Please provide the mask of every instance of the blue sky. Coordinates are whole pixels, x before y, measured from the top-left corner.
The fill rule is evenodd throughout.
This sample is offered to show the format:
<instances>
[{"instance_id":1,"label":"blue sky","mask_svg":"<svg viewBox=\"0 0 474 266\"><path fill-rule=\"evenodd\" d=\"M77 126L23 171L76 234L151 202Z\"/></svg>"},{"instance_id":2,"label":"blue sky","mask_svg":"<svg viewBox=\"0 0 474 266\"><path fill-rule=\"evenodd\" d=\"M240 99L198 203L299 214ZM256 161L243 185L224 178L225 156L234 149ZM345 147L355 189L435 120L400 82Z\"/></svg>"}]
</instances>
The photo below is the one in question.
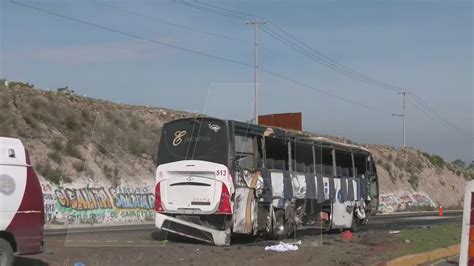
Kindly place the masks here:
<instances>
[{"instance_id":1,"label":"blue sky","mask_svg":"<svg viewBox=\"0 0 474 266\"><path fill-rule=\"evenodd\" d=\"M204 2L266 18L327 56L364 74L382 81L414 91L444 119L460 130L455 130L434 120L417 109L412 98L408 97L407 112L407 145L442 155L449 160L460 158L467 161L473 160L473 20L473 1L294 1L226 1ZM124 103L139 104L189 110L196 110L220 117L247 120L252 118L253 68L212 59L114 33L49 15L1 0L1 32L0 75L10 80L28 81L41 88L55 88L68 86L80 94ZM264 73L260 75L260 113L303 112L304 130L348 137L357 142L400 145L401 133L401 120L390 115L401 110L401 97L396 94L347 77L310 60L260 31L260 66L314 87L368 105L368 109L345 102ZM92 0L70 1L24 1L19 2L154 40L251 64L253 63L253 29L243 21L207 13L168 1L114 1ZM169 25L174 23L194 30Z\"/></svg>"}]
</instances>

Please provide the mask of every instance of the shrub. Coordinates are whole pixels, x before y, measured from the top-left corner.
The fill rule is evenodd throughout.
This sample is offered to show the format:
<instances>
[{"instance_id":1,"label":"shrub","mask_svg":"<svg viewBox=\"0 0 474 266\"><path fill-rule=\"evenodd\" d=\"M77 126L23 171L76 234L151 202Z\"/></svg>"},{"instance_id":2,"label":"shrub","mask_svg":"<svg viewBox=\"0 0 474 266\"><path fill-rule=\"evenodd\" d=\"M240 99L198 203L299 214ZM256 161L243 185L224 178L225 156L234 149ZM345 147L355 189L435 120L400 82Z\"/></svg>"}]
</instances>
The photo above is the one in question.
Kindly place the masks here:
<instances>
[{"instance_id":1,"label":"shrub","mask_svg":"<svg viewBox=\"0 0 474 266\"><path fill-rule=\"evenodd\" d=\"M147 146L139 140L136 140L138 139L132 137L132 138L129 139L128 146L128 151L132 154L136 156L140 156L142 154L147 152Z\"/></svg>"},{"instance_id":2,"label":"shrub","mask_svg":"<svg viewBox=\"0 0 474 266\"><path fill-rule=\"evenodd\" d=\"M391 171L391 164L387 162L382 165L385 170L390 173Z\"/></svg>"},{"instance_id":3,"label":"shrub","mask_svg":"<svg viewBox=\"0 0 474 266\"><path fill-rule=\"evenodd\" d=\"M71 182L70 178L63 172L63 170L58 167L54 168L47 162L45 165L38 165L37 169L40 174L47 180L48 180L57 185L58 185L62 182Z\"/></svg>"},{"instance_id":4,"label":"shrub","mask_svg":"<svg viewBox=\"0 0 474 266\"><path fill-rule=\"evenodd\" d=\"M414 190L417 191L419 183L419 179L417 175L412 174L409 178L408 181Z\"/></svg>"},{"instance_id":5,"label":"shrub","mask_svg":"<svg viewBox=\"0 0 474 266\"><path fill-rule=\"evenodd\" d=\"M80 152L74 144L70 141L68 141L66 147L66 154L79 159L82 159L82 156Z\"/></svg>"},{"instance_id":6,"label":"shrub","mask_svg":"<svg viewBox=\"0 0 474 266\"><path fill-rule=\"evenodd\" d=\"M55 138L50 144L53 149L53 150L58 151L62 151L64 147L63 146L62 141L57 138Z\"/></svg>"},{"instance_id":7,"label":"shrub","mask_svg":"<svg viewBox=\"0 0 474 266\"><path fill-rule=\"evenodd\" d=\"M465 168L466 166L465 162L460 159L457 159L453 161L452 164L459 168Z\"/></svg>"},{"instance_id":8,"label":"shrub","mask_svg":"<svg viewBox=\"0 0 474 266\"><path fill-rule=\"evenodd\" d=\"M24 121L32 128L35 129L37 128L37 124L34 119L32 114L30 113L28 113L23 116Z\"/></svg>"},{"instance_id":9,"label":"shrub","mask_svg":"<svg viewBox=\"0 0 474 266\"><path fill-rule=\"evenodd\" d=\"M8 87L11 88L30 88L30 89L34 87L34 85L27 82L16 82L12 81L8 83Z\"/></svg>"},{"instance_id":10,"label":"shrub","mask_svg":"<svg viewBox=\"0 0 474 266\"><path fill-rule=\"evenodd\" d=\"M456 170L455 172L457 176L461 176L462 174L461 170Z\"/></svg>"},{"instance_id":11,"label":"shrub","mask_svg":"<svg viewBox=\"0 0 474 266\"><path fill-rule=\"evenodd\" d=\"M72 165L76 172L79 173L83 171L84 170L85 162L81 160L81 161L74 162L73 165Z\"/></svg>"},{"instance_id":12,"label":"shrub","mask_svg":"<svg viewBox=\"0 0 474 266\"><path fill-rule=\"evenodd\" d=\"M35 110L37 110L41 108L41 107L45 105L45 104L42 99L38 97L35 97L30 100L29 105Z\"/></svg>"},{"instance_id":13,"label":"shrub","mask_svg":"<svg viewBox=\"0 0 474 266\"><path fill-rule=\"evenodd\" d=\"M55 162L59 164L60 163L62 162L62 157L60 153L58 152L51 152L49 153L48 154L48 158L49 158Z\"/></svg>"},{"instance_id":14,"label":"shrub","mask_svg":"<svg viewBox=\"0 0 474 266\"><path fill-rule=\"evenodd\" d=\"M387 157L387 160L392 161L393 161L393 156L390 152Z\"/></svg>"},{"instance_id":15,"label":"shrub","mask_svg":"<svg viewBox=\"0 0 474 266\"><path fill-rule=\"evenodd\" d=\"M440 168L444 168L446 163L445 162L443 158L441 156L433 154L434 155L430 155L427 153L423 152L422 155L427 158L430 162L432 164Z\"/></svg>"},{"instance_id":16,"label":"shrub","mask_svg":"<svg viewBox=\"0 0 474 266\"><path fill-rule=\"evenodd\" d=\"M75 115L71 114L67 114L64 119L64 125L70 130L75 130L79 128L79 124Z\"/></svg>"}]
</instances>

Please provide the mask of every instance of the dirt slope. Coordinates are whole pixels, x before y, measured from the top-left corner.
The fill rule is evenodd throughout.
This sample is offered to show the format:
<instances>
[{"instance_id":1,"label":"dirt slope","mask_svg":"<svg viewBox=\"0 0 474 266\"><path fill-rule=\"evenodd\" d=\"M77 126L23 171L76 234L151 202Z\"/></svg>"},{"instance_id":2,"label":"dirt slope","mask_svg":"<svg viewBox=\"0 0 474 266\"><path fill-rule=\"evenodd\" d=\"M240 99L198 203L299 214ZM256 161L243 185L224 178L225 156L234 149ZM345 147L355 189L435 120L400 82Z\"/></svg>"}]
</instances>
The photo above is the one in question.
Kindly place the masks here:
<instances>
[{"instance_id":1,"label":"dirt slope","mask_svg":"<svg viewBox=\"0 0 474 266\"><path fill-rule=\"evenodd\" d=\"M65 88L58 91L46 91L37 89L27 83L11 83L7 86L0 82L0 136L18 137L22 139L30 151L34 165L42 178L56 184L66 184L72 182L86 184L93 182L107 182L116 187L123 182L139 182L148 183L152 182L154 174L153 158L157 148L162 124L173 119L194 115L186 112L157 108L120 104L78 96L72 91ZM459 169L437 157L412 149L401 151L389 146L379 145L364 145L372 151L376 160L380 181L381 193L387 193L405 191L411 192L418 191L426 192L436 204L441 204L447 207L460 206L465 181L474 178L474 172ZM341 141L350 142L342 138L331 137Z\"/></svg>"}]
</instances>

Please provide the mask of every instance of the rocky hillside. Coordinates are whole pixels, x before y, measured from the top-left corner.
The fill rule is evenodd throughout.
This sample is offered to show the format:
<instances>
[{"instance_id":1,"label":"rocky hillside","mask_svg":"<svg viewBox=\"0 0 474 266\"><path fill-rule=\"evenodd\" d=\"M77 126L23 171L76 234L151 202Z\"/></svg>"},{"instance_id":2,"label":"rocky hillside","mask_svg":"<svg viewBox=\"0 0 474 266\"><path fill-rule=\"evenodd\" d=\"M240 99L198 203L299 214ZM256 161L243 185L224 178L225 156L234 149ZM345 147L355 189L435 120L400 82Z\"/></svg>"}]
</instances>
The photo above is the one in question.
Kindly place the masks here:
<instances>
[{"instance_id":1,"label":"rocky hillside","mask_svg":"<svg viewBox=\"0 0 474 266\"><path fill-rule=\"evenodd\" d=\"M40 90L27 83L11 82L7 84L0 83L0 136L18 137L22 139L30 151L34 165L44 181L57 185L72 183L90 184L94 182L106 182L113 187L119 186L124 182L140 182L144 184L152 182L154 171L153 161L159 139L162 124L174 119L193 115L185 112L158 108L120 104L78 96L71 90L64 88L53 91ZM364 145L372 151L377 163L381 192L385 194L393 193L422 191L429 195L435 204L441 204L447 207L458 207L461 203L464 186L466 181L474 178L474 171L462 169L444 161L441 157L432 155L411 148L401 151L389 146L379 145ZM336 139L346 142L350 141L334 137Z\"/></svg>"},{"instance_id":2,"label":"rocky hillside","mask_svg":"<svg viewBox=\"0 0 474 266\"><path fill-rule=\"evenodd\" d=\"M9 82L8 87L0 84L0 136L20 137L30 151L33 163L36 169L44 179L56 184L82 180L84 184L93 181L106 181L118 186L122 181L153 180L154 172L153 160L159 140L162 124L168 121L188 115L187 113L159 108L119 104L82 97L65 88L54 91L47 91L36 89L26 83L15 83Z\"/></svg>"}]
</instances>

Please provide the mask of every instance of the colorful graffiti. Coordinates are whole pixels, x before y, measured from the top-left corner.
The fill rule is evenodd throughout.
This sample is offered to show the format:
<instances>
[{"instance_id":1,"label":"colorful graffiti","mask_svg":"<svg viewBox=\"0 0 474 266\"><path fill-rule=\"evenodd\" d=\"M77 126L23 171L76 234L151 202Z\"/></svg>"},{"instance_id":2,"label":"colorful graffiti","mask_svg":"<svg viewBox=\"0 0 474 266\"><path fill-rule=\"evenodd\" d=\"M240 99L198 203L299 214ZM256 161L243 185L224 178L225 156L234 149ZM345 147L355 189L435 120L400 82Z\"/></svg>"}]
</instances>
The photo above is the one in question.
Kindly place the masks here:
<instances>
[{"instance_id":1,"label":"colorful graffiti","mask_svg":"<svg viewBox=\"0 0 474 266\"><path fill-rule=\"evenodd\" d=\"M118 188L109 188L110 193L113 198L114 204L117 208L124 209L154 209L155 197L153 193L149 193L147 187L130 189L131 188L116 187Z\"/></svg>"},{"instance_id":2,"label":"colorful graffiti","mask_svg":"<svg viewBox=\"0 0 474 266\"><path fill-rule=\"evenodd\" d=\"M139 222L150 221L154 219L154 210L155 199L152 186L146 186L138 187L126 185L117 187L107 187L102 185L88 186L75 185L71 184L66 187L57 186L50 183L43 183L42 186L45 208L45 219L47 224L80 224Z\"/></svg>"},{"instance_id":3,"label":"colorful graffiti","mask_svg":"<svg viewBox=\"0 0 474 266\"><path fill-rule=\"evenodd\" d=\"M56 198L59 204L63 207L67 208L71 208L75 210L91 210L108 208L112 208L112 203L105 189L102 187L94 188L87 187L83 188L76 189L64 188L58 188L55 192Z\"/></svg>"},{"instance_id":4,"label":"colorful graffiti","mask_svg":"<svg viewBox=\"0 0 474 266\"><path fill-rule=\"evenodd\" d=\"M429 195L423 192L414 192L400 191L402 192L381 194L379 198L379 212L386 213L410 210L416 208L434 208L437 206L433 201L429 196Z\"/></svg>"}]
</instances>

